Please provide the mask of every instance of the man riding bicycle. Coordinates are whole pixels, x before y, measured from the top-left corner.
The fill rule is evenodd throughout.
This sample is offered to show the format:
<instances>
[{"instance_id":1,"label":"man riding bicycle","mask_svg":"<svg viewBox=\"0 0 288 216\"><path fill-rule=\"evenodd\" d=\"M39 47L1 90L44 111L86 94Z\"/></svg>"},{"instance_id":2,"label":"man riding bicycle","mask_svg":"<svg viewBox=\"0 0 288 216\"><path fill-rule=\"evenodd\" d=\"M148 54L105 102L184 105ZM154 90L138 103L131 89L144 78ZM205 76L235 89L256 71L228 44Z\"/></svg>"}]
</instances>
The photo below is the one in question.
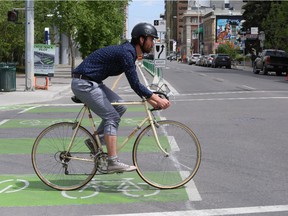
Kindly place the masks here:
<instances>
[{"instance_id":1,"label":"man riding bicycle","mask_svg":"<svg viewBox=\"0 0 288 216\"><path fill-rule=\"evenodd\" d=\"M120 162L117 155L117 136L118 128L121 117L126 112L126 107L121 105L115 106L110 105L113 102L123 101L123 99L109 88L102 83L107 77L120 75L120 74L124 73L131 87L141 98L145 97L150 104L155 108L167 109L170 105L169 100L160 98L160 97L152 92L146 87L140 83L137 73L135 63L137 57L150 52L154 45L154 38L158 38L157 31L153 25L146 23L138 23L133 29L131 33L131 42L126 42L120 45L113 45L96 50L83 60L83 61L72 73L73 80L72 78L71 88L76 97L80 99L84 103L96 114L101 117L102 121L97 130L99 136L104 135L104 140L106 144L108 153L108 172L120 172L137 170L135 166L131 166Z\"/></svg>"}]
</instances>

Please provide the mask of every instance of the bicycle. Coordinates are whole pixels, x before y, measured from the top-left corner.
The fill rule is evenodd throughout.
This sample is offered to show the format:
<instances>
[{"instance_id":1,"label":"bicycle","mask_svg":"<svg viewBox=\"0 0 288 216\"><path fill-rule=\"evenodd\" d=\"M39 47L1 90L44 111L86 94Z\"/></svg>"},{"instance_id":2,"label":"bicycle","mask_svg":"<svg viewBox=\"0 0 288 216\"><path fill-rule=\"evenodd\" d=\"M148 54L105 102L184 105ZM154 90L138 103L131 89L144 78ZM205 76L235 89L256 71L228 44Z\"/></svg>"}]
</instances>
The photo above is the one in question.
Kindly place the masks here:
<instances>
[{"instance_id":1,"label":"bicycle","mask_svg":"<svg viewBox=\"0 0 288 216\"><path fill-rule=\"evenodd\" d=\"M79 112L74 122L62 122L53 124L42 131L35 140L32 150L32 165L38 177L48 186L58 190L74 190L82 187L88 183L96 174L109 174L107 171L107 154L96 131L95 123L89 108L84 104L82 108ZM182 123L170 120L158 120L154 113L156 109L150 108L148 101L144 99L140 101L115 102L111 105L143 105L146 114L144 118L132 131L117 148L119 152L135 134L140 130L133 147L132 154L133 162L137 169L137 173L147 184L160 189L173 189L183 186L193 178L199 168L201 159L201 149L199 141L193 131L188 127ZM88 129L83 126L83 119L87 112L92 129L92 134ZM93 144L92 149L84 143L89 138ZM167 95L161 92L154 92L160 96L169 99ZM74 96L71 99L76 103L83 103Z\"/></svg>"}]
</instances>

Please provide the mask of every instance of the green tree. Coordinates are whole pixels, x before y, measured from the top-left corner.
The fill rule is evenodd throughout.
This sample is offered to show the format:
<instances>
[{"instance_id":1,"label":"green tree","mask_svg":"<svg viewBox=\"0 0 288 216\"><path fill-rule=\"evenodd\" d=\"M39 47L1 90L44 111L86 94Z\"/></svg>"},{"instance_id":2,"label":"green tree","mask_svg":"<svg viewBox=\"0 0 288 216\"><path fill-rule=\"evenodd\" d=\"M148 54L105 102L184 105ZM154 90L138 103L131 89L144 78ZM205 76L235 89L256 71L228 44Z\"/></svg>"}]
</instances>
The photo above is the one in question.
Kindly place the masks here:
<instances>
[{"instance_id":1,"label":"green tree","mask_svg":"<svg viewBox=\"0 0 288 216\"><path fill-rule=\"evenodd\" d=\"M104 4L100 1L93 1L88 4L89 8L88 9L89 12L84 15L86 16L81 16L81 25L77 27L78 32L77 37L77 41L80 45L80 50L82 54L82 57L86 57L90 53L95 50L111 44L116 44L120 42L124 32L123 31L125 16L125 9L129 1L109 1Z\"/></svg>"},{"instance_id":2,"label":"green tree","mask_svg":"<svg viewBox=\"0 0 288 216\"><path fill-rule=\"evenodd\" d=\"M261 31L264 30L262 26L262 23L263 21L267 16L270 10L271 6L271 1L248 1L242 8L245 10L242 16L245 21L243 24L243 26L242 30L244 31L248 31L252 28L250 27L258 27L260 32Z\"/></svg>"},{"instance_id":3,"label":"green tree","mask_svg":"<svg viewBox=\"0 0 288 216\"><path fill-rule=\"evenodd\" d=\"M274 2L271 4L271 8L266 18L267 19L264 19L262 23L263 29L265 29L265 46L278 49L282 49L288 51L288 30L287 26L288 20L288 13L287 15L288 7L288 2L284 1L286 2Z\"/></svg>"},{"instance_id":4,"label":"green tree","mask_svg":"<svg viewBox=\"0 0 288 216\"><path fill-rule=\"evenodd\" d=\"M61 0L55 1L45 1L35 0L34 5L34 23L35 43L44 43L44 27L50 27L50 31L52 44L54 43L53 39L55 34L54 27L58 30L60 34L63 33L67 35L69 39L69 51L72 62L70 63L74 68L75 48L80 48L83 58L96 49L109 45L119 43L123 34L124 29L125 9L129 0L113 1L109 1L69 0L65 1ZM18 12L21 16L19 21L23 24L16 24L7 21L7 12L13 8L25 8L25 1L8 1L0 0L1 4L0 12L0 61L17 61L22 62L23 56L25 49L25 22L24 11Z\"/></svg>"},{"instance_id":5,"label":"green tree","mask_svg":"<svg viewBox=\"0 0 288 216\"><path fill-rule=\"evenodd\" d=\"M25 30L24 26L19 23L9 22L7 20L7 12L13 9L14 8L20 8L23 6L23 2L5 1L1 1L0 14L0 61L9 62L17 62L20 64L22 63L21 59L23 59L25 44L24 39L25 41ZM21 11L19 11L19 22L21 22L21 19L23 15Z\"/></svg>"},{"instance_id":6,"label":"green tree","mask_svg":"<svg viewBox=\"0 0 288 216\"><path fill-rule=\"evenodd\" d=\"M235 60L237 55L238 55L240 51L239 47L235 48L234 45L229 42L222 44L219 45L217 50L215 51L218 53L228 54L233 60Z\"/></svg>"},{"instance_id":7,"label":"green tree","mask_svg":"<svg viewBox=\"0 0 288 216\"><path fill-rule=\"evenodd\" d=\"M127 5L128 1L89 1L83 0L81 1L64 1L44 2L45 6L42 9L44 13L52 15L50 19L50 25L56 26L60 33L65 33L69 39L69 51L72 69L74 68L75 62L75 47L79 48L83 58L96 49L109 45L119 43L121 37L123 33L125 9Z\"/></svg>"}]
</instances>

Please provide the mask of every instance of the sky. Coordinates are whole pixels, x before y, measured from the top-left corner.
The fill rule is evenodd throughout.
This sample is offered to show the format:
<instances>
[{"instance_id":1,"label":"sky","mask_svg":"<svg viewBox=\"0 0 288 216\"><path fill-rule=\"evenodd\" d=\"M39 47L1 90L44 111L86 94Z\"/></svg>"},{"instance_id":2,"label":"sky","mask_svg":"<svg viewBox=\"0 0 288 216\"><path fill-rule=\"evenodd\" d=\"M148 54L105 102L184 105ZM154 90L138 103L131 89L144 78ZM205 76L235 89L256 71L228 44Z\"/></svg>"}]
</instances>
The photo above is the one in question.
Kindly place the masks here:
<instances>
[{"instance_id":1,"label":"sky","mask_svg":"<svg viewBox=\"0 0 288 216\"><path fill-rule=\"evenodd\" d=\"M160 18L160 14L164 14L165 10L164 9L164 0L134 0L131 2L129 2L128 15L128 31L127 38L130 39L131 37L131 32L134 26L138 23L143 22L147 22L152 24L153 26L154 20L158 20L162 18Z\"/></svg>"}]
</instances>

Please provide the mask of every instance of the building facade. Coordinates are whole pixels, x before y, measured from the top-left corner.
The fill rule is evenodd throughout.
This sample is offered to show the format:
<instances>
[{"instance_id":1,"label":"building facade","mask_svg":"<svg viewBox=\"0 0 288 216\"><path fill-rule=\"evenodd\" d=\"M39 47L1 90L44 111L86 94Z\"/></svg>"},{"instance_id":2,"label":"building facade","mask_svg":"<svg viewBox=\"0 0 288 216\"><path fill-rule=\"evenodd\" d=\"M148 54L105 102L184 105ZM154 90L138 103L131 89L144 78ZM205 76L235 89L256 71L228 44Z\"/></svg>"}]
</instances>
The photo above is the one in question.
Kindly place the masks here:
<instances>
[{"instance_id":1,"label":"building facade","mask_svg":"<svg viewBox=\"0 0 288 216\"><path fill-rule=\"evenodd\" d=\"M241 16L243 12L242 7L245 3L241 0L204 0L174 1L169 1L165 0L165 18L167 21L167 37L170 39L176 37L177 47L177 52L181 54L183 60L184 59L194 53L206 54L215 53L215 49L222 43L230 42L237 45L236 41L241 24L242 19ZM175 19L177 22L177 28L175 28ZM177 12L176 10L172 8L177 8ZM221 33L222 39L219 34Z\"/></svg>"}]
</instances>

